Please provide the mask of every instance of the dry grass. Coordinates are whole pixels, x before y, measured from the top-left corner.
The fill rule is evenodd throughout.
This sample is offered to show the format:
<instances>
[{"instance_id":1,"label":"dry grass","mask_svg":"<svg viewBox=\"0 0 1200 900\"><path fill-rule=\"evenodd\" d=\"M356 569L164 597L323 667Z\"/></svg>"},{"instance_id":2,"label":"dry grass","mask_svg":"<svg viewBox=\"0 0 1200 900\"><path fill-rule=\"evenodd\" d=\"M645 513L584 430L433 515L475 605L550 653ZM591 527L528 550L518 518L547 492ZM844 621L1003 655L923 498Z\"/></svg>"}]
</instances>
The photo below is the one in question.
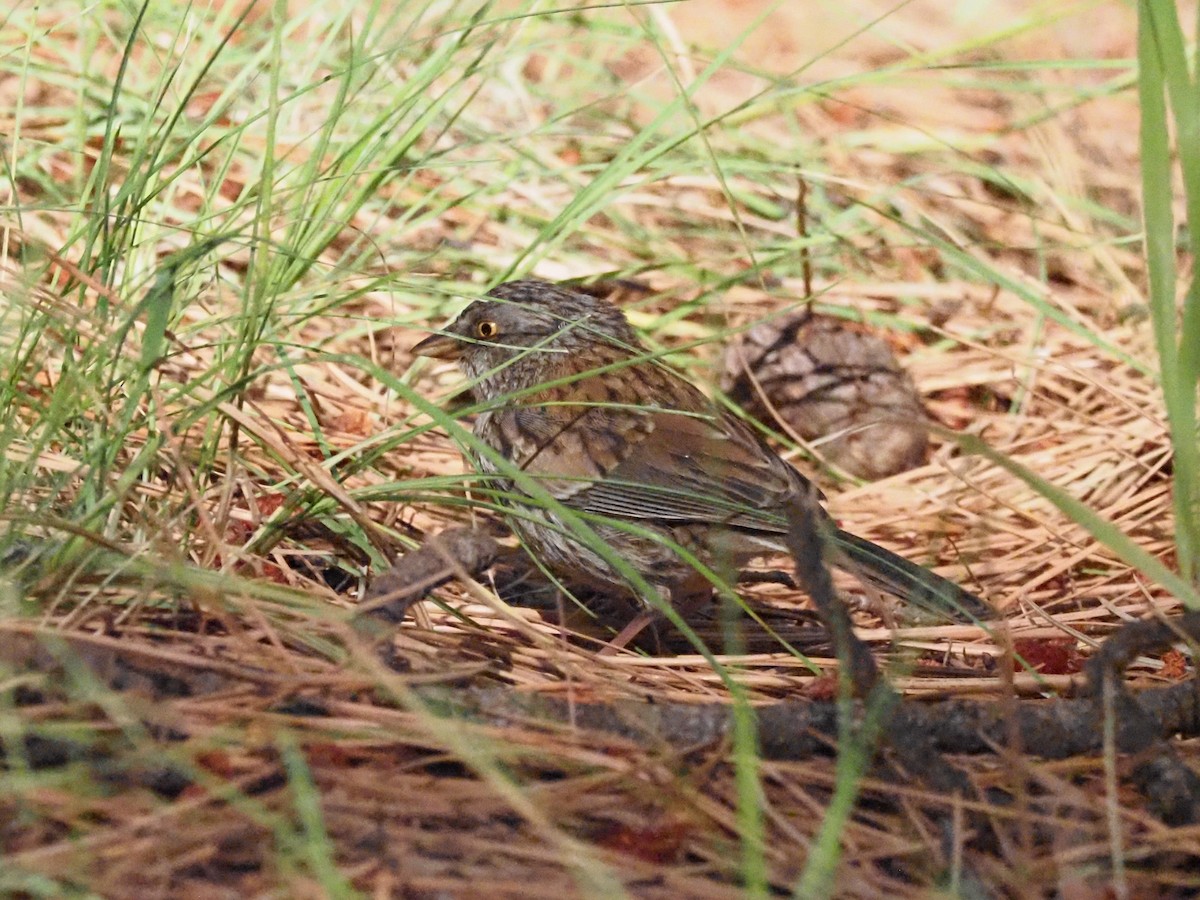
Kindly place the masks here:
<instances>
[{"instance_id":1,"label":"dry grass","mask_svg":"<svg viewBox=\"0 0 1200 900\"><path fill-rule=\"evenodd\" d=\"M680 89L704 70L715 12L754 5L704 1L594 17L651 23L656 39L588 43L588 29L496 25L507 63L472 80L468 112L412 145L426 166L396 167L346 219L319 209L315 225L341 223L327 242L306 244L295 232L303 184L280 179L273 213L255 204L268 180L258 165L272 138L279 171L336 151L313 140L338 90L321 69L273 131L229 123L262 107L254 87L210 128L241 143L197 161L178 146L169 186L112 260L79 236L87 220L69 202L99 165L113 186L137 175L133 136L107 142L74 127L76 53L103 85L117 75L125 17L114 13L98 32L52 4L22 14L54 42L26 41L15 20L0 31L8 56L32 61L0 73L0 145L11 171L0 183L0 297L9 374L4 516L15 540L58 547L73 530L90 538L0 581L4 628L71 632L135 662L88 676L89 650L5 674L0 738L35 728L92 748L54 766L13 755L0 783L2 890L41 896L525 896L737 897L753 888L756 863L773 893L798 885L837 782L835 760L759 761L763 837L758 864L740 836L746 800L727 746L645 747L593 732L520 723L451 723L409 706L404 679L498 684L582 700L725 701L729 693L706 659L693 653L604 657L530 610L501 608L486 583L448 586L393 641L408 675L384 672L345 622L358 590L328 579L382 566L385 555L476 513L447 501L464 470L458 450L411 401L408 389L439 400L458 382L450 368L414 364L406 348L476 287L515 268L549 278L622 275L649 287L628 297L631 318L696 378L712 385L724 334L804 298L799 248L810 248L821 308L872 323L892 339L939 422L972 433L1087 503L1164 562L1172 564L1171 460L1142 295L1134 95L1103 62L1132 56L1132 12L1116 3L1013 13L1014 38L959 46L979 29L914 2L791 79L777 80L850 29L833 11L801 24L780 8L674 117L726 115L684 154L638 165L578 218L556 219ZM1179 601L1140 575L1023 483L941 436L927 466L874 484L842 485L810 458L795 460L821 482L842 525L966 583L1005 611L1003 633L964 626L886 627L862 612L861 635L895 660L896 686L908 696L1028 696L1074 689L1078 659L1127 619L1179 612ZM980 789L999 788L1015 799L985 807L868 773L841 839L837 895L913 897L981 882L1003 896L1182 895L1195 891L1196 829L1162 826L1129 784L1107 782L1103 759L1043 760L1001 747L996 756L957 760ZM137 360L150 326L132 312L163 262L196 234L236 233L236 240L182 273L163 358L132 420L100 388L67 417L51 403L91 348ZM775 648L726 662L754 701L827 693L833 660L819 648L808 663ZM1035 651L1062 637L1069 652L1060 671L1006 673L1007 642ZM1182 658L1162 657L1132 667L1138 686L1183 678ZM808 605L799 592L758 585L746 595L787 615ZM796 229L797 174L779 162L790 154L811 191L808 239ZM187 98L185 115L198 123L222 103L219 81ZM290 50L326 39L315 16L291 37L283 77L300 77ZM131 51L132 68L161 69L152 34ZM234 31L234 46L271 34L257 14ZM417 76L404 55L379 60L395 84ZM296 277L265 269L312 247ZM995 831L988 847L964 825L970 810ZM561 48L578 44L608 58L564 63ZM1090 66L1005 67L1028 59L1092 61ZM261 320L248 312L267 284L275 291ZM120 434L107 457L86 436ZM224 357L246 346L242 381ZM328 169L352 185L379 173ZM255 344L238 343L246 323L261 323ZM162 672L177 674L179 696L163 693ZM553 104L559 84L572 89L571 107ZM818 93L788 94L788 84L821 85ZM148 446L156 463L133 465Z\"/></svg>"}]
</instances>

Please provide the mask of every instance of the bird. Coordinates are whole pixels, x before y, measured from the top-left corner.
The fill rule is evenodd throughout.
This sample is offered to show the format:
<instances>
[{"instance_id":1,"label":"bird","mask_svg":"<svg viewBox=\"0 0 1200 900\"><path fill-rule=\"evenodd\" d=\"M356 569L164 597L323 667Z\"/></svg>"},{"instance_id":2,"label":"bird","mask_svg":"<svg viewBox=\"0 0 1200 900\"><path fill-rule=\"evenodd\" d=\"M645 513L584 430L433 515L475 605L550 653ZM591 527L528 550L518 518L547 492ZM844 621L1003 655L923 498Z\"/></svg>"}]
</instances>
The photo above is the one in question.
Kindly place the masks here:
<instances>
[{"instance_id":1,"label":"bird","mask_svg":"<svg viewBox=\"0 0 1200 900\"><path fill-rule=\"evenodd\" d=\"M699 388L647 349L621 310L605 300L549 282L529 279L501 283L467 306L451 323L412 346L413 355L457 362L481 408L474 421L474 435L490 452L466 449L488 488L496 492L521 543L553 574L569 582L636 593L613 561L577 533L580 518L666 602L683 611L712 596L712 582L685 557L690 556L724 576L757 557L786 550L787 512L797 501L811 512L826 560L900 599L960 622L995 618L994 608L967 590L896 553L838 527L821 505L821 491L766 443L746 422L716 405ZM641 595L643 610L609 643L620 648L660 615L653 600ZM562 515L540 492L569 512Z\"/></svg>"}]
</instances>

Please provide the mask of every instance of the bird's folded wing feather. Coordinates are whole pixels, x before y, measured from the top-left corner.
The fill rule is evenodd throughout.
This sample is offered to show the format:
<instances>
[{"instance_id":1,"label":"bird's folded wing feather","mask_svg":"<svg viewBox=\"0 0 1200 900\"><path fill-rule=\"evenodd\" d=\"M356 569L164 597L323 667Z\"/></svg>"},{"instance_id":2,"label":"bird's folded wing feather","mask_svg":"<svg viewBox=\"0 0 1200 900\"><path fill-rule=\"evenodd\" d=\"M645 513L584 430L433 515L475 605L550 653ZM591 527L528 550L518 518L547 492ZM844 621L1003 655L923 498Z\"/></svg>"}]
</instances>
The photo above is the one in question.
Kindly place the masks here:
<instances>
[{"instance_id":1,"label":"bird's folded wing feather","mask_svg":"<svg viewBox=\"0 0 1200 900\"><path fill-rule=\"evenodd\" d=\"M653 428L646 438L630 446L628 456L610 470L606 478L575 497L573 504L594 513L626 517L712 523L776 532L787 530L782 508L796 490L799 478L775 455L763 453L754 437L739 423L710 414L687 414L671 410L650 413Z\"/></svg>"},{"instance_id":2,"label":"bird's folded wing feather","mask_svg":"<svg viewBox=\"0 0 1200 900\"><path fill-rule=\"evenodd\" d=\"M550 389L522 405L495 412L493 426L502 430L512 461L537 478L552 495L576 509L623 518L719 524L777 533L786 531L783 506L798 491L819 498L815 488L776 455L765 451L751 431L739 421L714 412L709 401L693 387L657 365L634 365L635 373L617 370L573 383L564 389ZM675 409L651 408L616 403L620 386L629 384L633 373L651 397L671 396Z\"/></svg>"}]
</instances>

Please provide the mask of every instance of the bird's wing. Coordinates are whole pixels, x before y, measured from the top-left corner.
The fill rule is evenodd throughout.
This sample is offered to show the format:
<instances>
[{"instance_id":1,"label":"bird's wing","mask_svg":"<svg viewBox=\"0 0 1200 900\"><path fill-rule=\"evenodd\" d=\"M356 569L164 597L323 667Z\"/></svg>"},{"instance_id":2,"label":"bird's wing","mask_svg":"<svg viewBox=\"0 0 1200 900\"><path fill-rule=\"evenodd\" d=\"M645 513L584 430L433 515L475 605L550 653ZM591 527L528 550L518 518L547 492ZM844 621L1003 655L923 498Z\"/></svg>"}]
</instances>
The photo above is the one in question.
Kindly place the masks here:
<instances>
[{"instance_id":1,"label":"bird's wing","mask_svg":"<svg viewBox=\"0 0 1200 900\"><path fill-rule=\"evenodd\" d=\"M573 498L572 504L598 514L663 521L702 522L776 532L786 531L784 505L799 492L811 491L814 501L817 493L795 470L766 448L740 422L716 413L687 413L676 410L663 410L650 413L651 428L643 439L630 446L627 456L608 471L607 476Z\"/></svg>"},{"instance_id":2,"label":"bird's wing","mask_svg":"<svg viewBox=\"0 0 1200 900\"><path fill-rule=\"evenodd\" d=\"M490 443L510 448L509 459L537 478L552 495L576 509L628 519L721 524L771 532L786 531L783 505L798 492L816 501L820 495L798 472L765 447L743 423L715 411L703 394L671 372L652 363L636 363L543 391L517 405L492 412ZM660 407L619 402L632 385L639 385L642 395L660 401Z\"/></svg>"}]
</instances>

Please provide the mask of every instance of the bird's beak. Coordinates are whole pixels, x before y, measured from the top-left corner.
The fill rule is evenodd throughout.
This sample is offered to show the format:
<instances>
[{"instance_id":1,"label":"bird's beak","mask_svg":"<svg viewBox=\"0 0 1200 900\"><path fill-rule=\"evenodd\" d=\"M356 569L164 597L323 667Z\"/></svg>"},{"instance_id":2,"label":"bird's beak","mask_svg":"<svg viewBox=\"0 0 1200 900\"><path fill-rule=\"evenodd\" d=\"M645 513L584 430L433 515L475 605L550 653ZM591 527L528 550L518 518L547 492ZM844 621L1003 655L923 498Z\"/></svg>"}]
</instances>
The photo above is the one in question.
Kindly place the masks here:
<instances>
[{"instance_id":1,"label":"bird's beak","mask_svg":"<svg viewBox=\"0 0 1200 900\"><path fill-rule=\"evenodd\" d=\"M463 343L455 337L439 334L433 334L419 342L411 348L411 352L416 355L440 359L455 360L461 356L463 349Z\"/></svg>"}]
</instances>

